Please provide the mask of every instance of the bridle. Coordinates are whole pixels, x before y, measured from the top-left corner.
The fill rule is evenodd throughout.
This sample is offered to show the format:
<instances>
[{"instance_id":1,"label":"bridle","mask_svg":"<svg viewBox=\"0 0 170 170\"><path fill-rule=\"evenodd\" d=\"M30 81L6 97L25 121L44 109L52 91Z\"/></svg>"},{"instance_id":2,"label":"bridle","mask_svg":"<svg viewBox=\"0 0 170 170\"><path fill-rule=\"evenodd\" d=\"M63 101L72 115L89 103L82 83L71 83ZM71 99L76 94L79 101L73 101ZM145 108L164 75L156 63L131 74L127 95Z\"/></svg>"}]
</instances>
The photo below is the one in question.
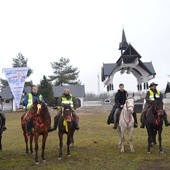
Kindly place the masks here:
<instances>
[{"instance_id":1,"label":"bridle","mask_svg":"<svg viewBox=\"0 0 170 170\"><path fill-rule=\"evenodd\" d=\"M134 105L127 105L127 103L129 99L133 99L134 101L134 98L132 97L128 99L127 98L126 106L127 110L131 112L132 111L128 108L132 108L133 111L134 109Z\"/></svg>"}]
</instances>

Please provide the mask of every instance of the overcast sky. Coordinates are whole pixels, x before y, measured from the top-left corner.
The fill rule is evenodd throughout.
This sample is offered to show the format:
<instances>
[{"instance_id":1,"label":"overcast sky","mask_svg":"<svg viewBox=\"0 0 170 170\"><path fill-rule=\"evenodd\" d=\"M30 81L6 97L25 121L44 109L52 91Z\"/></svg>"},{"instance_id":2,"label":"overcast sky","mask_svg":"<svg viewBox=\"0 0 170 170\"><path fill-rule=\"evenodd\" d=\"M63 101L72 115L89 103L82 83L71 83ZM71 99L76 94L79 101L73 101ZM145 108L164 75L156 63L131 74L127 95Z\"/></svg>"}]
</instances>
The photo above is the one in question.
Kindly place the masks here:
<instances>
[{"instance_id":1,"label":"overcast sky","mask_svg":"<svg viewBox=\"0 0 170 170\"><path fill-rule=\"evenodd\" d=\"M0 0L0 69L12 67L13 59L21 52L28 61L28 66L35 72L30 77L34 84L38 84L45 74L47 76L54 74L51 66L51 62L56 62L62 57L70 59L70 63L73 67L77 67L80 72L79 77L80 81L85 85L85 91L97 93L99 92L106 92L100 77L100 90L98 87L98 74L101 75L101 68L104 63L115 63L120 56L119 45L122 35L122 29L124 28L127 39L142 57L141 60L144 62L152 62L156 72L156 77L153 81L159 84L159 89L165 89L167 83L170 79L166 76L170 74L170 12L170 0L26 0ZM136 91L137 82L135 78L131 75L116 73L113 83L116 91L119 83L124 83L127 90ZM0 77L5 78L1 70Z\"/></svg>"}]
</instances>

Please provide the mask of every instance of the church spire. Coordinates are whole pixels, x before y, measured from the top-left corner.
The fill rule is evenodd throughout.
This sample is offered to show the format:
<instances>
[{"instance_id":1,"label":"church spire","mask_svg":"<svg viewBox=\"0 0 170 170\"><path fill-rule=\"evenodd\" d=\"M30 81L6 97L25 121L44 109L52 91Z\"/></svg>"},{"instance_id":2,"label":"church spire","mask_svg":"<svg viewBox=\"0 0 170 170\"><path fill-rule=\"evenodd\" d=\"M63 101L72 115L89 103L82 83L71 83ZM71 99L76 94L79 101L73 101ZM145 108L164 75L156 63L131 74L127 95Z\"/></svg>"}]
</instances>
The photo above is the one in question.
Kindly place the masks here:
<instances>
[{"instance_id":1,"label":"church spire","mask_svg":"<svg viewBox=\"0 0 170 170\"><path fill-rule=\"evenodd\" d=\"M123 50L125 50L128 46L128 42L127 44L125 33L123 28L122 35L122 40L119 44L119 50L121 50L121 54L122 56Z\"/></svg>"}]
</instances>

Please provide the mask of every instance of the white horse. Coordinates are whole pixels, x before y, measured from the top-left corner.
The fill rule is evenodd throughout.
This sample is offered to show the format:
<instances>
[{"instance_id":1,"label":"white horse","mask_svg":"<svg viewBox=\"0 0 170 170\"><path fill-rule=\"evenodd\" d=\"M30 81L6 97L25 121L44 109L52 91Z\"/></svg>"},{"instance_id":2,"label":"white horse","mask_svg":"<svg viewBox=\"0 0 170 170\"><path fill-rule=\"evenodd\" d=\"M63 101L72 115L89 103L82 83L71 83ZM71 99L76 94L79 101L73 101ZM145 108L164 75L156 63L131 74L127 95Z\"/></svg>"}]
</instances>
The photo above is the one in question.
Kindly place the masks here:
<instances>
[{"instance_id":1,"label":"white horse","mask_svg":"<svg viewBox=\"0 0 170 170\"><path fill-rule=\"evenodd\" d=\"M133 114L134 110L134 101L135 101L133 97L129 98L128 98L125 103L123 109L122 109L120 114L118 130L119 136L119 146L120 150L123 154L124 150L125 133L126 131L129 132L130 140L130 148L131 152L134 152L133 141L134 122Z\"/></svg>"}]
</instances>

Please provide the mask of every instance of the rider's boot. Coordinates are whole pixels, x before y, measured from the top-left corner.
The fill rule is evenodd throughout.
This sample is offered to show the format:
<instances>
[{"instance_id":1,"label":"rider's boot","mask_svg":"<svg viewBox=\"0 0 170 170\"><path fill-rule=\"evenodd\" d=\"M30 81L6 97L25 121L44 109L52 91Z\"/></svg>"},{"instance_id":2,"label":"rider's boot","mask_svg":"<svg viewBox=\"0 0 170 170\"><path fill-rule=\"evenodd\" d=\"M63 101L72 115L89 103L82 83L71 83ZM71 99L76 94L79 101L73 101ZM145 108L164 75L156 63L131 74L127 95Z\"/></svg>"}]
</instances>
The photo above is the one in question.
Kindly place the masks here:
<instances>
[{"instance_id":1,"label":"rider's boot","mask_svg":"<svg viewBox=\"0 0 170 170\"><path fill-rule=\"evenodd\" d=\"M133 112L134 122L134 128L138 127L137 119L136 112Z\"/></svg>"},{"instance_id":2,"label":"rider's boot","mask_svg":"<svg viewBox=\"0 0 170 170\"><path fill-rule=\"evenodd\" d=\"M26 128L27 134L28 136L32 134L32 124L30 119L27 123L26 121Z\"/></svg>"},{"instance_id":3,"label":"rider's boot","mask_svg":"<svg viewBox=\"0 0 170 170\"><path fill-rule=\"evenodd\" d=\"M141 114L140 121L141 123L140 128L145 128L145 126L143 122L144 116L145 116L145 112L142 112Z\"/></svg>"},{"instance_id":4,"label":"rider's boot","mask_svg":"<svg viewBox=\"0 0 170 170\"><path fill-rule=\"evenodd\" d=\"M81 129L80 128L79 124L79 120L78 116L74 113L73 114L73 118L76 131L77 130Z\"/></svg>"},{"instance_id":5,"label":"rider's boot","mask_svg":"<svg viewBox=\"0 0 170 170\"><path fill-rule=\"evenodd\" d=\"M61 116L61 114L57 114L54 118L54 124L53 128L52 128L48 131L53 131L57 129L60 116Z\"/></svg>"},{"instance_id":6,"label":"rider's boot","mask_svg":"<svg viewBox=\"0 0 170 170\"><path fill-rule=\"evenodd\" d=\"M119 121L118 114L115 113L114 119L115 118L113 129L117 129L117 125Z\"/></svg>"},{"instance_id":7,"label":"rider's boot","mask_svg":"<svg viewBox=\"0 0 170 170\"><path fill-rule=\"evenodd\" d=\"M115 108L113 107L109 115L107 120L107 124L110 125L110 123L114 123L114 116Z\"/></svg>"}]
</instances>

